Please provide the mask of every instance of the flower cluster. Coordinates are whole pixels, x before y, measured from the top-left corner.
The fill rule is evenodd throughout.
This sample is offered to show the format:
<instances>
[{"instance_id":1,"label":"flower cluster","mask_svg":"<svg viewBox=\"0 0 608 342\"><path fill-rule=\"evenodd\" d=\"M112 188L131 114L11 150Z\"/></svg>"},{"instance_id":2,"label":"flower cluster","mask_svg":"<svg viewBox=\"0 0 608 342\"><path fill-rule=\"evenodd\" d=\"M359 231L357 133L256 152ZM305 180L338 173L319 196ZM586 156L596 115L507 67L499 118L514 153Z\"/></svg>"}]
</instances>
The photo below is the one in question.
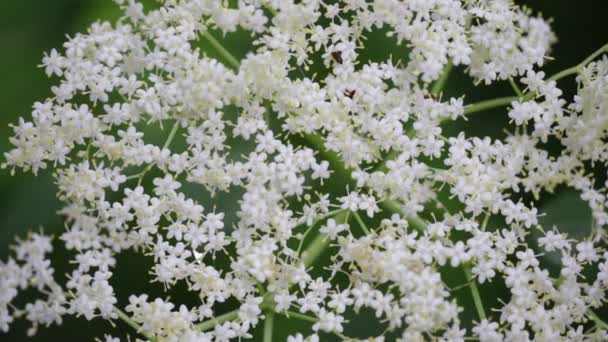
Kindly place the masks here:
<instances>
[{"instance_id":1,"label":"flower cluster","mask_svg":"<svg viewBox=\"0 0 608 342\"><path fill-rule=\"evenodd\" d=\"M576 66L548 78L541 69L555 38L547 22L509 0L391 0L326 2L319 0L242 0L230 7L228 1L166 0L149 9L134 0L114 0L125 14L117 23L99 22L65 42L63 52L53 50L42 59L47 75L57 80L50 98L35 104L30 119L20 119L10 140L15 148L5 153L4 168L36 172L52 166L67 228L58 238L71 254L74 268L64 285L56 280L48 255L52 252L51 237L34 233L14 247L15 255L0 264L0 330L7 331L14 318L23 317L32 323L31 335L41 325L61 324L64 315L127 321L137 336L153 341L225 341L252 337L254 327L264 324L265 340L271 339L274 314L311 322L310 331L293 332L288 341L318 341L329 333L348 340L348 319L366 309L386 331L376 339L463 341L472 337L481 341L576 340L608 339L608 326L594 312L606 303L608 284L608 254L604 229L608 222L608 183L602 185L592 166L608 164L608 59L606 46ZM180 303L133 293L122 311L112 284L117 257L128 250L153 258L149 281L161 283L169 291L180 282L199 298L195 303ZM581 242L539 222L540 211L530 199L555 190L560 184L576 189L592 210L595 230ZM464 96L444 98L440 92L452 66L459 65L478 83L511 82L517 96L466 105ZM442 124L497 106L505 106L512 125L504 139L443 134ZM366 60L362 57L368 33L381 30L404 51L401 59ZM241 30L252 33L253 49L239 62L215 37ZM240 194L234 214L206 206L185 188L199 188L213 200L223 193ZM463 268L474 301L462 303L444 280L444 270ZM507 288L508 296L494 307L485 306L478 284L495 282ZM570 101L564 97L556 81L575 74L579 93ZM13 303L20 290L36 288L41 297L19 309ZM559 271L550 271L538 256L544 252L558 255ZM146 133L150 127L161 127L166 139L161 145ZM442 203L438 194L445 190L455 199L456 207ZM472 323L463 319L462 310L474 310L478 315ZM230 312L218 312L219 303L240 305ZM560 154L549 153L548 142L560 144ZM203 53L211 48L223 57L218 61ZM327 185L344 184L343 189L327 191ZM105 341L119 340L106 334Z\"/></svg>"}]
</instances>

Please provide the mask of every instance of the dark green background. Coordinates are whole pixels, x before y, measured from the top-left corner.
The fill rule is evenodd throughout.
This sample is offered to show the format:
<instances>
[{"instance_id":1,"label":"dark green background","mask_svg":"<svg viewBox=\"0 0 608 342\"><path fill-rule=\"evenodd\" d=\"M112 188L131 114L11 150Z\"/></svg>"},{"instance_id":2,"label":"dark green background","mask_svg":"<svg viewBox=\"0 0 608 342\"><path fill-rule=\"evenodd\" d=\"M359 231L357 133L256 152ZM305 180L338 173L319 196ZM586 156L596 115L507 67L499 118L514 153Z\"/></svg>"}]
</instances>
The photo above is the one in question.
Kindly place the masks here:
<instances>
[{"instance_id":1,"label":"dark green background","mask_svg":"<svg viewBox=\"0 0 608 342\"><path fill-rule=\"evenodd\" d=\"M7 124L15 122L19 116L28 117L33 102L42 100L49 95L52 82L46 78L43 70L38 68L44 51L61 47L67 36L85 30L90 23L98 19L113 19L119 14L110 0L2 0L0 4L0 94L0 153L10 149L8 138L11 132ZM19 172L12 178L7 170L0 170L0 258L5 259L9 252L8 246L18 236L24 236L27 230L39 230L42 226L45 232L60 232L64 227L56 213L61 205L55 197L55 187L49 172L44 172L37 177ZM554 19L553 27L559 39L552 54L557 59L548 63L545 69L549 75L579 62L592 52L608 41L608 28L606 24L607 1L567 1L545 0L525 2L547 17ZM91 340L95 337L102 337L105 332L121 337L131 330L118 321L115 329L106 322L99 320L88 322L83 319L67 318L62 327L41 328L35 340ZM148 284L145 279L148 262L140 258L124 257L119 260L119 267L114 282L121 306L125 305L127 294L132 293L150 292L162 295L158 287ZM588 213L575 196L554 195L541 198L548 213L571 213L570 220L564 221L557 215L548 215L547 222L562 224L561 228L573 231L586 231ZM507 83L486 87L474 88L460 70L456 70L448 83L446 91L449 95L466 94L466 103L499 96L512 95ZM461 122L447 129L448 134L465 128L469 135L481 135L502 136L507 119L504 110L490 111L467 123ZM372 318L362 314L349 326L354 335L366 336L378 328L365 323ZM13 341L26 340L25 325L20 322L13 325L9 335L0 335L0 340ZM242 56L250 45L234 38L228 45L235 54ZM375 41L367 51L372 56L382 55L383 42ZM493 287L481 287L485 298L495 298L499 295ZM571 79L562 82L568 98L572 96L574 85ZM280 319L276 324L281 333L276 340L284 339L287 323ZM70 268L59 262L57 274L62 275ZM173 298L188 300L186 295L177 293ZM455 283L462 277L454 272ZM58 260L65 253L59 251Z\"/></svg>"}]
</instances>

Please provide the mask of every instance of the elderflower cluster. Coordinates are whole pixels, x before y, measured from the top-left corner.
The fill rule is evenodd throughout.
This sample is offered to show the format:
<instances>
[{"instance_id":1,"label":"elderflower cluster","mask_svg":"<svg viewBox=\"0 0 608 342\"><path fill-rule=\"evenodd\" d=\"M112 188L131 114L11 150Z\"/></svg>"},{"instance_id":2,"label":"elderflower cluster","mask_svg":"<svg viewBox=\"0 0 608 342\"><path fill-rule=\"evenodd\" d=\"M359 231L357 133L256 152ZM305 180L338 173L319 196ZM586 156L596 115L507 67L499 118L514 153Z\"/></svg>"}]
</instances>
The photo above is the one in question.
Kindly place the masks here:
<instances>
[{"instance_id":1,"label":"elderflower cluster","mask_svg":"<svg viewBox=\"0 0 608 342\"><path fill-rule=\"evenodd\" d=\"M292 331L287 341L321 341L331 334L347 340L353 317L371 312L381 333L375 340L506 341L608 340L608 327L596 313L607 304L608 260L605 229L608 224L608 185L593 167L608 165L608 62L606 46L573 68L549 77L541 70L555 38L547 21L508 0L348 0L329 3L319 0L242 0L232 7L228 1L192 0L160 0L148 9L135 0L114 0L125 14L116 23L98 22L66 41L61 52L53 49L43 59L44 72L56 82L51 97L34 105L31 117L13 124L12 149L4 154L3 168L36 172L52 167L67 229L56 238L67 248L73 268L64 284L56 279L50 257L53 239L39 232L16 242L13 255L0 262L0 330L6 332L16 318L29 320L32 334L41 326L61 324L65 316L126 321L137 338L152 341L223 341L252 338L254 329L263 326L265 338L272 338L273 316L280 315L310 323L307 331ZM535 200L561 186L574 188L593 212L594 230L585 240L577 240L553 227L541 227ZM127 303L119 303L113 284L118 257L126 252L143 254L153 260L147 281L161 283L168 293L164 299L134 292ZM516 97L469 105L463 95L445 99L440 91L452 65L459 65L477 83L512 82ZM474 137L464 132L446 137L442 125L463 117L473 121L475 112L502 105L511 121L505 138ZM368 35L381 29L403 54L373 61L362 58ZM217 40L238 30L249 32L254 46L241 61L237 59ZM206 204L228 193L240 195L234 214ZM573 99L565 98L556 81L568 75L575 77L579 91ZM171 291L181 283L199 300L180 304L170 299ZM477 287L490 282L506 288L508 295L496 302ZM467 282L462 289L445 283L448 273L463 269ZM38 290L39 298L18 308L15 303L20 291ZM548 268L539 256L553 252L559 259L558 271ZM164 142L158 143L148 131L161 126ZM438 194L443 191L453 197L452 213ZM559 154L549 152L549 142L560 145ZM472 302L458 294L470 287ZM463 312L476 312L472 322ZM205 55L213 49L221 59ZM106 334L105 341L121 340Z\"/></svg>"}]
</instances>

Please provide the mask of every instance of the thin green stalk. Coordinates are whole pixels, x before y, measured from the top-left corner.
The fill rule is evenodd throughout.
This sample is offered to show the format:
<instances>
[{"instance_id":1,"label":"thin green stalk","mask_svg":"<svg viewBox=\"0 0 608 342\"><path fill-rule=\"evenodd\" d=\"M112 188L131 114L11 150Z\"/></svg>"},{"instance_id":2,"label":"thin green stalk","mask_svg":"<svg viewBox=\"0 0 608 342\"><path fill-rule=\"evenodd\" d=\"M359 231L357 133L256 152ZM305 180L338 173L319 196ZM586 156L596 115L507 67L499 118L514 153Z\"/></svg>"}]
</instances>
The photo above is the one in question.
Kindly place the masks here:
<instances>
[{"instance_id":1,"label":"thin green stalk","mask_svg":"<svg viewBox=\"0 0 608 342\"><path fill-rule=\"evenodd\" d=\"M124 312L118 308L114 307L115 312L121 320L127 324L137 332L141 334L142 328Z\"/></svg>"},{"instance_id":2,"label":"thin green stalk","mask_svg":"<svg viewBox=\"0 0 608 342\"><path fill-rule=\"evenodd\" d=\"M517 95L519 97L523 97L523 93L519 87L515 82L511 76L509 79L509 82L512 88Z\"/></svg>"},{"instance_id":3,"label":"thin green stalk","mask_svg":"<svg viewBox=\"0 0 608 342\"><path fill-rule=\"evenodd\" d=\"M120 319L132 328L138 333L141 334L152 341L156 341L156 338L145 336L142 331L143 331L142 327L124 312L120 309L115 306L114 305L113 309Z\"/></svg>"},{"instance_id":4,"label":"thin green stalk","mask_svg":"<svg viewBox=\"0 0 608 342\"><path fill-rule=\"evenodd\" d=\"M319 321L318 318L311 316L303 314L296 312L291 311L287 311L285 315L289 318L293 317L301 320L313 323L315 323Z\"/></svg>"},{"instance_id":5,"label":"thin green stalk","mask_svg":"<svg viewBox=\"0 0 608 342\"><path fill-rule=\"evenodd\" d=\"M590 309L587 310L587 315L593 320L598 327L604 330L608 330L608 323L607 323L600 318L595 312Z\"/></svg>"},{"instance_id":6,"label":"thin green stalk","mask_svg":"<svg viewBox=\"0 0 608 342\"><path fill-rule=\"evenodd\" d=\"M270 310L265 315L263 335L263 342L272 342L273 340L273 334L274 312Z\"/></svg>"},{"instance_id":7,"label":"thin green stalk","mask_svg":"<svg viewBox=\"0 0 608 342\"><path fill-rule=\"evenodd\" d=\"M481 226L482 231L486 231L485 230L489 221L491 217L491 212L488 212L484 218L484 219Z\"/></svg>"},{"instance_id":8,"label":"thin green stalk","mask_svg":"<svg viewBox=\"0 0 608 342\"><path fill-rule=\"evenodd\" d=\"M523 101L532 99L535 94L529 93L523 96L505 97L483 101L465 106L465 115L497 107L508 105L514 101ZM549 81L556 81L568 76L575 74L581 71L583 67L591 62L603 53L608 52L608 44L606 44L592 54L579 64L561 71L548 78Z\"/></svg>"},{"instance_id":9,"label":"thin green stalk","mask_svg":"<svg viewBox=\"0 0 608 342\"><path fill-rule=\"evenodd\" d=\"M464 268L465 275L470 288L474 303L478 316L480 320L485 320L486 316L485 311L479 290L475 281L474 281L472 273L468 265L462 268Z\"/></svg>"},{"instance_id":10,"label":"thin green stalk","mask_svg":"<svg viewBox=\"0 0 608 342\"><path fill-rule=\"evenodd\" d=\"M224 58L229 65L238 70L240 68L240 64L239 60L232 55L208 30L203 32L203 37L207 39L218 53Z\"/></svg>"},{"instance_id":11,"label":"thin green stalk","mask_svg":"<svg viewBox=\"0 0 608 342\"><path fill-rule=\"evenodd\" d=\"M581 66L577 65L561 71L549 78L549 80L552 80L556 81L565 77L578 73L580 69L580 67Z\"/></svg>"},{"instance_id":12,"label":"thin green stalk","mask_svg":"<svg viewBox=\"0 0 608 342\"><path fill-rule=\"evenodd\" d=\"M606 52L608 52L608 44L605 44L593 53L588 57L581 63L578 65L586 65L593 61L593 60L602 54Z\"/></svg>"},{"instance_id":13,"label":"thin green stalk","mask_svg":"<svg viewBox=\"0 0 608 342\"><path fill-rule=\"evenodd\" d=\"M299 242L297 250L297 254L300 255L305 242L306 238L312 230L316 225L316 223L313 223L305 232L301 238Z\"/></svg>"},{"instance_id":14,"label":"thin green stalk","mask_svg":"<svg viewBox=\"0 0 608 342\"><path fill-rule=\"evenodd\" d=\"M179 128L179 122L175 122L170 132L168 137L163 146L162 149L167 149L174 139L177 131Z\"/></svg>"},{"instance_id":15,"label":"thin green stalk","mask_svg":"<svg viewBox=\"0 0 608 342\"><path fill-rule=\"evenodd\" d=\"M177 132L180 126L178 121L176 121L172 127L170 132L162 147L162 150L167 149L170 145L174 139ZM137 186L141 185L141 183L144 177L152 168L154 164L149 164L141 173L134 175L128 177L127 179L136 178L138 179Z\"/></svg>"},{"instance_id":16,"label":"thin green stalk","mask_svg":"<svg viewBox=\"0 0 608 342\"><path fill-rule=\"evenodd\" d=\"M363 231L366 235L370 235L371 233L371 232L360 216L356 211L354 211L352 212L356 220Z\"/></svg>"},{"instance_id":17,"label":"thin green stalk","mask_svg":"<svg viewBox=\"0 0 608 342\"><path fill-rule=\"evenodd\" d=\"M512 96L508 97L504 97L487 100L465 106L464 113L466 115L490 109L497 107L505 106L510 104L514 101L517 101L521 99L519 96Z\"/></svg>"},{"instance_id":18,"label":"thin green stalk","mask_svg":"<svg viewBox=\"0 0 608 342\"><path fill-rule=\"evenodd\" d=\"M221 324L227 321L233 321L239 318L239 309L234 310L226 313L214 318L212 318L197 325L196 324L196 328L201 331L205 331L213 329L217 324Z\"/></svg>"},{"instance_id":19,"label":"thin green stalk","mask_svg":"<svg viewBox=\"0 0 608 342\"><path fill-rule=\"evenodd\" d=\"M300 255L301 253L302 248L306 238L313 229L319 222L336 215L341 212L345 211L345 209L339 209L337 210L331 211L323 215L321 215L316 218L305 232L302 237L298 245L297 254Z\"/></svg>"},{"instance_id":20,"label":"thin green stalk","mask_svg":"<svg viewBox=\"0 0 608 342\"><path fill-rule=\"evenodd\" d=\"M439 95L443 89L446 83L453 68L453 65L450 59L446 65L440 77L433 85L431 89L431 93L434 97L435 96Z\"/></svg>"},{"instance_id":21,"label":"thin green stalk","mask_svg":"<svg viewBox=\"0 0 608 342\"><path fill-rule=\"evenodd\" d=\"M608 43L597 50L584 60L580 63L574 66L559 72L550 77L549 80L557 81L562 78L575 74L579 72L588 64L603 53L608 51Z\"/></svg>"}]
</instances>

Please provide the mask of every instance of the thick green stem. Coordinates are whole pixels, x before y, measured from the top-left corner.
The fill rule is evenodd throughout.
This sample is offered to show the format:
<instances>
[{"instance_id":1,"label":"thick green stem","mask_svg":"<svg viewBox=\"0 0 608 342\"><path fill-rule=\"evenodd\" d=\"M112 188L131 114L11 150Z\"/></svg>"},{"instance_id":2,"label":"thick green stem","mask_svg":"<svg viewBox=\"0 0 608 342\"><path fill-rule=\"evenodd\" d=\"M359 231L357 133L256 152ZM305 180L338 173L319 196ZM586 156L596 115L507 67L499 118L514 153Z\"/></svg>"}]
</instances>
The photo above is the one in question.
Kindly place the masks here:
<instances>
[{"instance_id":1,"label":"thick green stem","mask_svg":"<svg viewBox=\"0 0 608 342\"><path fill-rule=\"evenodd\" d=\"M274 312L270 310L265 314L265 315L263 335L263 342L272 342L273 340L273 334L274 316Z\"/></svg>"}]
</instances>

